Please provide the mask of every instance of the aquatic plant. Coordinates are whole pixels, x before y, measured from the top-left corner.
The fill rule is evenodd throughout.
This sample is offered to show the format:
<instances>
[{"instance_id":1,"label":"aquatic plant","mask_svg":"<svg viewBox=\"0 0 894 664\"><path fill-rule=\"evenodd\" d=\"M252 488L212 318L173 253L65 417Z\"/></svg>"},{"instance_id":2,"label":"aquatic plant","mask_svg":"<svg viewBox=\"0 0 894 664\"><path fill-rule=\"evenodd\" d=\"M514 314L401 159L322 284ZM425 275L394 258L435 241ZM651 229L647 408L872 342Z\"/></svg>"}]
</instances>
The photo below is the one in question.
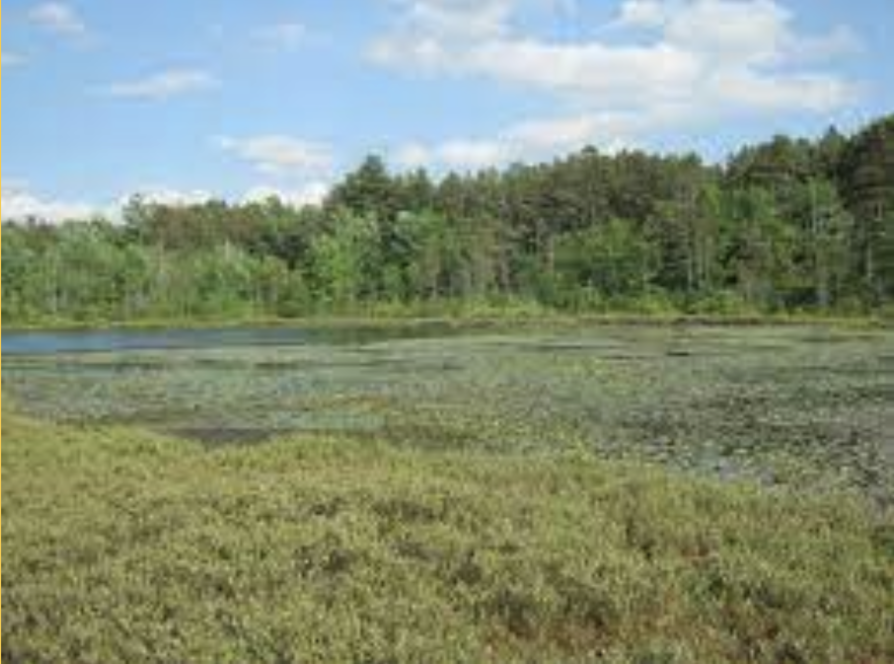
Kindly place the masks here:
<instances>
[{"instance_id":1,"label":"aquatic plant","mask_svg":"<svg viewBox=\"0 0 894 664\"><path fill-rule=\"evenodd\" d=\"M302 434L259 445L215 448L130 428L54 426L3 413L3 583L2 659L11 662L493 662L894 662L894 523L891 516L856 497L811 495L787 489L763 490L749 484L696 480L638 463L601 461L585 450L540 454L402 449L372 440Z\"/></svg>"},{"instance_id":2,"label":"aquatic plant","mask_svg":"<svg viewBox=\"0 0 894 664\"><path fill-rule=\"evenodd\" d=\"M65 422L130 422L215 444L263 440L289 431L344 432L415 448L501 452L522 450L539 454L581 448L609 457L644 459L719 477L748 477L769 485L782 483L811 489L850 488L886 503L894 493L894 457L890 433L894 426L894 336L891 332L792 327L782 328L580 326L531 326L522 330L476 330L474 334L436 338L378 339L370 337L328 344L324 334L314 344L132 351L4 358L3 389L24 412Z\"/></svg>"}]
</instances>

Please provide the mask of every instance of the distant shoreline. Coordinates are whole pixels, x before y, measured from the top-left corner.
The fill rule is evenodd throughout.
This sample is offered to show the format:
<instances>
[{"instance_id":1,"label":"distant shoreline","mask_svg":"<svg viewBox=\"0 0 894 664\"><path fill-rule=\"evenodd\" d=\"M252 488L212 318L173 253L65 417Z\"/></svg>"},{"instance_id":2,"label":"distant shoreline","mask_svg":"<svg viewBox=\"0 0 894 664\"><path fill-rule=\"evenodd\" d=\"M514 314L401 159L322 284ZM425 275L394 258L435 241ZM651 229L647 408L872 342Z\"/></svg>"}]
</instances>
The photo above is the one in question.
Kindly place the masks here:
<instances>
[{"instance_id":1,"label":"distant shoreline","mask_svg":"<svg viewBox=\"0 0 894 664\"><path fill-rule=\"evenodd\" d=\"M289 318L272 317L143 319L126 321L103 320L87 321L64 320L2 325L2 331L12 333L45 332L75 332L91 330L213 329L218 328L289 327L319 328L324 327L371 327L449 325L476 327L498 326L504 324L575 326L582 325L689 326L828 326L846 328L888 328L894 326L894 319L870 315L848 316L835 316L804 314L709 315L705 314L647 314L613 313L576 315L559 313L538 315L496 311L488 314L454 315L370 314L321 315Z\"/></svg>"}]
</instances>

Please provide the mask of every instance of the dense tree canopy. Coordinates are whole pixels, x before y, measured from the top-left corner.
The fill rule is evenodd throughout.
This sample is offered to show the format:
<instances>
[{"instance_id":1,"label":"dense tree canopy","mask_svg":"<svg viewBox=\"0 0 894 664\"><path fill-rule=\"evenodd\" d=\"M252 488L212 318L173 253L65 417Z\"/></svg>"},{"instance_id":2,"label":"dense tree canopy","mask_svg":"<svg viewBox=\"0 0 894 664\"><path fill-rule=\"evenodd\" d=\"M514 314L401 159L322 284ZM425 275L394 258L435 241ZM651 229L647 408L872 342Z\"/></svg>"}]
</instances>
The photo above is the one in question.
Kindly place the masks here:
<instances>
[{"instance_id":1,"label":"dense tree canopy","mask_svg":"<svg viewBox=\"0 0 894 664\"><path fill-rule=\"evenodd\" d=\"M122 221L76 220L55 227L33 218L3 223L2 260L3 314L9 322L272 315L289 316L356 310L375 304L403 307L446 301L504 302L522 300L575 311L666 307L683 311L794 310L865 311L894 302L894 116L889 116L849 138L832 129L815 142L782 137L738 151L724 166L706 165L697 156L653 156L636 150L608 156L590 148L551 163L446 176L437 183L423 170L395 175L374 155L336 186L323 205L295 209L276 199L237 206L218 201L188 206L166 206L134 198L123 211Z\"/></svg>"}]
</instances>

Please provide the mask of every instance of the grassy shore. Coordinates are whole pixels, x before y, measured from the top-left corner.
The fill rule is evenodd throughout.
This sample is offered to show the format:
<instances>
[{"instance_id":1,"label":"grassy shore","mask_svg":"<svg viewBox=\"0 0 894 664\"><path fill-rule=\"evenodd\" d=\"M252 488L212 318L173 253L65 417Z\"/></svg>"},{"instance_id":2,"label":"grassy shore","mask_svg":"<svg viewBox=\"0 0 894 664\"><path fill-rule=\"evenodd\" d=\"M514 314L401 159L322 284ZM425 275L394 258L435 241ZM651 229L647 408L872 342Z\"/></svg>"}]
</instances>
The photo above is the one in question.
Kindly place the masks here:
<instances>
[{"instance_id":1,"label":"grassy shore","mask_svg":"<svg viewBox=\"0 0 894 664\"><path fill-rule=\"evenodd\" d=\"M14 662L700 662L894 662L894 520L855 497L817 497L677 476L650 466L603 462L581 453L521 455L398 450L379 443L301 436L256 446L214 449L129 428L57 427L7 413L3 416L3 661Z\"/></svg>"},{"instance_id":2,"label":"grassy shore","mask_svg":"<svg viewBox=\"0 0 894 664\"><path fill-rule=\"evenodd\" d=\"M47 331L76 331L96 329L194 329L240 327L291 326L311 328L328 327L376 327L436 324L467 326L497 326L503 324L553 325L558 326L589 325L639 325L770 326L791 326L812 325L851 328L877 328L894 326L894 318L887 314L777 313L699 314L676 312L634 313L621 311L598 313L571 313L539 308L458 308L449 311L395 310L366 310L354 313L331 313L292 317L238 315L185 318L146 318L123 320L102 318L83 320L49 318L23 322L11 321L3 327L8 332Z\"/></svg>"}]
</instances>

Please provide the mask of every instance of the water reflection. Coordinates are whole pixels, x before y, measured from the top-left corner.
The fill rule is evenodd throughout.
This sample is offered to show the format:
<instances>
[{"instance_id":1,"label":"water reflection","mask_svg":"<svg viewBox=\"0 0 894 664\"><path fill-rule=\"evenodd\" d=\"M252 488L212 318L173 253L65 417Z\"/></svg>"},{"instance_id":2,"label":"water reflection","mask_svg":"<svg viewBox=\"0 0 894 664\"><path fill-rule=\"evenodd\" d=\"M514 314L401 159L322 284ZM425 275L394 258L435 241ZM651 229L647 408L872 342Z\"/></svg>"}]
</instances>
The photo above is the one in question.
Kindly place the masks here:
<instances>
[{"instance_id":1,"label":"water reflection","mask_svg":"<svg viewBox=\"0 0 894 664\"><path fill-rule=\"evenodd\" d=\"M288 346L318 344L360 344L391 340L440 337L469 331L461 327L444 322L435 321L415 324L397 325L306 327L232 327L228 328L125 330L40 331L2 332L2 352L4 356L39 355L70 353L229 347L234 346Z\"/></svg>"}]
</instances>

